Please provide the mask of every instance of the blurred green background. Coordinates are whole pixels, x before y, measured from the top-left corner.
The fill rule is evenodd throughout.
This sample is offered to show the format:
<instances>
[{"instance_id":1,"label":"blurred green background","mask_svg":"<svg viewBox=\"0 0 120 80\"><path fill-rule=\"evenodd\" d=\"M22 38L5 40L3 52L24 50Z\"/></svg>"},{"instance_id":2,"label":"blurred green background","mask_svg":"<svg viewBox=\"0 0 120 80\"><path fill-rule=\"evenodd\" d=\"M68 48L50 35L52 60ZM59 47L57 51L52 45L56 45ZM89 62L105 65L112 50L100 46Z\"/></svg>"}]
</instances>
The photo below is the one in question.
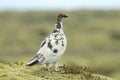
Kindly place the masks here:
<instances>
[{"instance_id":1,"label":"blurred green background","mask_svg":"<svg viewBox=\"0 0 120 80\"><path fill-rule=\"evenodd\" d=\"M64 26L64 30L67 37L68 43L67 49L65 53L65 54L60 61L60 64L67 64L85 66L92 68L101 73L109 76L113 78L120 78L120 26L120 11L114 10L107 10L109 11L101 10L80 10L76 11L69 11L65 12L69 17L65 20L63 26ZM56 11L32 11L20 12L10 11L6 11L4 12L0 12L0 62L6 63L11 62L22 62L27 63L36 53L39 48L42 41L46 37L51 33L54 28L54 24L56 23L56 18L59 13L61 13L60 11L54 12Z\"/></svg>"}]
</instances>

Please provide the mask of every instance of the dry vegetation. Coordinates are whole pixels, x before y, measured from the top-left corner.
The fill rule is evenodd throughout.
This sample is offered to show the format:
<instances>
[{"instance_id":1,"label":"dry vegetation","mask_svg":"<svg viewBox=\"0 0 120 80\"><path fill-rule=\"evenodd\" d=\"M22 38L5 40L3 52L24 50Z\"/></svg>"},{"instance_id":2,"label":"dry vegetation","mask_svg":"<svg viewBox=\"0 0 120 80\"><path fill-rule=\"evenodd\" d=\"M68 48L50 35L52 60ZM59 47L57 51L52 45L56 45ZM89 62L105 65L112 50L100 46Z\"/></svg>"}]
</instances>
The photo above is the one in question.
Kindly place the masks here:
<instances>
[{"instance_id":1,"label":"dry vegetation","mask_svg":"<svg viewBox=\"0 0 120 80\"><path fill-rule=\"evenodd\" d=\"M97 73L97 72L85 67L71 66L66 65L60 66L59 65L60 70L59 72L51 71L45 71L47 70L43 67L39 68L41 67L35 66L31 67L27 67L22 63L20 63L16 62L12 64L10 63L11 64L6 64L0 63L0 72L1 72L0 76L0 80L69 80L67 79L72 80L113 80L113 79L106 77L101 74Z\"/></svg>"}]
</instances>

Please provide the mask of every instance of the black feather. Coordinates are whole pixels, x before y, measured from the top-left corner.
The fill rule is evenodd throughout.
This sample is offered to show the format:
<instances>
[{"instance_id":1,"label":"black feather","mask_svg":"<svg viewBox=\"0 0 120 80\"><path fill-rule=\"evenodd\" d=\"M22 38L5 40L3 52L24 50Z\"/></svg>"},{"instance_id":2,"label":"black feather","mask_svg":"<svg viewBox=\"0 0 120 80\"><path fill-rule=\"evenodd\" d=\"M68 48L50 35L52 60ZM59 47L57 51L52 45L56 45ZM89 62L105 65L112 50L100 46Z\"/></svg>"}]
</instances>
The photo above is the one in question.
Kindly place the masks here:
<instances>
[{"instance_id":1,"label":"black feather","mask_svg":"<svg viewBox=\"0 0 120 80\"><path fill-rule=\"evenodd\" d=\"M52 49L53 46L52 46L51 42L48 42L48 45L49 49Z\"/></svg>"},{"instance_id":2,"label":"black feather","mask_svg":"<svg viewBox=\"0 0 120 80\"><path fill-rule=\"evenodd\" d=\"M38 63L40 61L36 60L32 63L30 64L25 65L28 66L32 66Z\"/></svg>"},{"instance_id":3,"label":"black feather","mask_svg":"<svg viewBox=\"0 0 120 80\"><path fill-rule=\"evenodd\" d=\"M42 48L46 42L45 40L41 45Z\"/></svg>"}]
</instances>

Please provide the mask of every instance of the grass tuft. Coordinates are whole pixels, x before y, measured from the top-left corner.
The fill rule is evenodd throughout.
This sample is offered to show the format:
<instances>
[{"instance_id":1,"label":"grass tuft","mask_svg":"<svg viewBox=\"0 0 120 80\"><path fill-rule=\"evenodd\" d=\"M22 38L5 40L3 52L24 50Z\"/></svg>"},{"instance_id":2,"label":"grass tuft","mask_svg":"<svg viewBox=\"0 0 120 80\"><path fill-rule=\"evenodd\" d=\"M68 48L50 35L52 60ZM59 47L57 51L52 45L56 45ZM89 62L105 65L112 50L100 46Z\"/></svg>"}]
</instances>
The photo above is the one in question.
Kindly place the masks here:
<instances>
[{"instance_id":1,"label":"grass tuft","mask_svg":"<svg viewBox=\"0 0 120 80\"><path fill-rule=\"evenodd\" d=\"M6 64L4 63L0 63L0 80L42 80L40 79L45 80L47 79L52 80L59 80L57 79L66 80L66 79L73 80L114 80L112 79L107 77L102 75L103 74L100 74L97 72L87 67L77 66L67 65L59 66L60 71L56 72L52 69L50 70L52 71L48 71L44 68L46 67L38 66L38 65L30 67L24 65L26 64L22 63L14 62L16 63L10 63Z\"/></svg>"}]
</instances>

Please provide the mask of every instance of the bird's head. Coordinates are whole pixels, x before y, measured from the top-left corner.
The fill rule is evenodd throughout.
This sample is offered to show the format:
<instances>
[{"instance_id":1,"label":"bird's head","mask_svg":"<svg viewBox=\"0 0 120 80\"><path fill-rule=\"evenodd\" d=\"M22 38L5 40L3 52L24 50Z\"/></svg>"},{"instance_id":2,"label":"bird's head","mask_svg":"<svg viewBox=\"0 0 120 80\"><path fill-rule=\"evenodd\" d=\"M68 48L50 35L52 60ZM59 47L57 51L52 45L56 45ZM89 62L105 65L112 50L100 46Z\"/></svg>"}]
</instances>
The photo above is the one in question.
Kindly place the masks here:
<instances>
[{"instance_id":1,"label":"bird's head","mask_svg":"<svg viewBox=\"0 0 120 80\"><path fill-rule=\"evenodd\" d=\"M62 13L60 15L59 13L57 20L59 21L57 22L62 22L63 19L68 17L66 14Z\"/></svg>"},{"instance_id":2,"label":"bird's head","mask_svg":"<svg viewBox=\"0 0 120 80\"><path fill-rule=\"evenodd\" d=\"M66 15L67 14L62 13L58 15L58 17L65 18L69 17Z\"/></svg>"}]
</instances>

